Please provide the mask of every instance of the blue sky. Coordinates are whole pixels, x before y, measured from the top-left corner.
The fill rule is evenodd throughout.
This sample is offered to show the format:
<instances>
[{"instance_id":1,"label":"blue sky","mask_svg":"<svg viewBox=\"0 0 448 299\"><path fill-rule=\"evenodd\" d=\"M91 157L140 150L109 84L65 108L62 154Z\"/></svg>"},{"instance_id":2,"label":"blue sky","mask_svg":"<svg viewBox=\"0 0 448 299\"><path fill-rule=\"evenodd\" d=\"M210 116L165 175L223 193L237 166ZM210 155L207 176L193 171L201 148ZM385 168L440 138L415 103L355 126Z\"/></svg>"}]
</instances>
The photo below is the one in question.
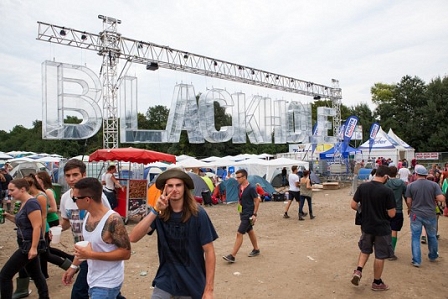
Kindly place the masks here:
<instances>
[{"instance_id":1,"label":"blue sky","mask_svg":"<svg viewBox=\"0 0 448 299\"><path fill-rule=\"evenodd\" d=\"M365 102L374 108L371 102L370 89L375 82L396 83L405 75L417 76L427 82L436 77L448 75L448 2L443 0L425 1L388 1L384 0L362 1L285 1L198 0L184 1L120 1L116 0L102 1L49 1L1 0L0 5L0 92L1 114L0 129L9 132L16 124L31 128L33 120L42 120L42 84L41 63L46 60L85 65L98 74L102 60L95 52L37 41L37 21L44 22L95 33L102 31L102 22L96 17L100 14L121 19L118 31L125 37L151 42L288 76L329 86L333 78L339 80L343 97L342 104L350 106ZM310 103L310 98L241 84L160 69L155 72L148 72L143 65L132 65L127 74L138 77L139 111L144 113L149 107L162 104L169 107L175 83L190 83L194 85L196 93L205 92L207 88L224 88L231 92L242 91L249 96L255 94Z\"/></svg>"}]
</instances>

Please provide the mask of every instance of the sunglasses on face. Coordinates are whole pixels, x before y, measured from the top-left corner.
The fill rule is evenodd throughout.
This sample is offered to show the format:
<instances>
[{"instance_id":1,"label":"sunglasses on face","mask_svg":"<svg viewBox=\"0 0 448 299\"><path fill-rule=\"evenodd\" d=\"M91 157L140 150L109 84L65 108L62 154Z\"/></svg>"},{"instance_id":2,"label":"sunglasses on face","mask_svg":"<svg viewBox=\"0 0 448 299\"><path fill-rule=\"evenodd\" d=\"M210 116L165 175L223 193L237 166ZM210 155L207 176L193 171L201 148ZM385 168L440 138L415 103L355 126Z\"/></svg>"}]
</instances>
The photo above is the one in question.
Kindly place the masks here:
<instances>
[{"instance_id":1,"label":"sunglasses on face","mask_svg":"<svg viewBox=\"0 0 448 299\"><path fill-rule=\"evenodd\" d=\"M85 198L89 197L91 196L77 196L79 197L73 196L72 199L75 204L76 202L76 201L80 199L81 200Z\"/></svg>"}]
</instances>

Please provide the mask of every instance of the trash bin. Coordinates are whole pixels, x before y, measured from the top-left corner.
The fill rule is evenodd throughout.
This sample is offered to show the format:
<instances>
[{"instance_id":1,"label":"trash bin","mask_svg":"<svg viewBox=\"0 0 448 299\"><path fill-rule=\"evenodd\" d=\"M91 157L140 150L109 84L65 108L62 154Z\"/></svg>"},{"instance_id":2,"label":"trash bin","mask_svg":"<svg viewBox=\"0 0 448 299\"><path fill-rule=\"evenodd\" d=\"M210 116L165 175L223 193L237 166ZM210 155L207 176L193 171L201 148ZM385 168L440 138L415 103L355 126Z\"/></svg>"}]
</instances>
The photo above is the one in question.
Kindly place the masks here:
<instances>
[{"instance_id":1,"label":"trash bin","mask_svg":"<svg viewBox=\"0 0 448 299\"><path fill-rule=\"evenodd\" d=\"M57 206L59 207L60 204L61 194L62 185L55 183L52 184L53 188L53 189L55 193L55 198Z\"/></svg>"}]
</instances>

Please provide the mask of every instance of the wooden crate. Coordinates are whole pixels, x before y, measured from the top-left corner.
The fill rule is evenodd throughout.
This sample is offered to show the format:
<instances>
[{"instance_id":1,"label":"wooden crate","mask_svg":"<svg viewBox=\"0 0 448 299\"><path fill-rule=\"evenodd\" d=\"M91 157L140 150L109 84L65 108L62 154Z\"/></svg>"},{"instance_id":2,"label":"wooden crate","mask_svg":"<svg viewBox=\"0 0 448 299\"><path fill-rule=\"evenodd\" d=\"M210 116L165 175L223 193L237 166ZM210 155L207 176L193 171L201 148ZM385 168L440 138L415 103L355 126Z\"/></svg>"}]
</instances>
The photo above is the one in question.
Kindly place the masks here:
<instances>
[{"instance_id":1,"label":"wooden crate","mask_svg":"<svg viewBox=\"0 0 448 299\"><path fill-rule=\"evenodd\" d=\"M321 185L323 185L323 189L326 190L336 190L340 188L339 182L325 182Z\"/></svg>"}]
</instances>

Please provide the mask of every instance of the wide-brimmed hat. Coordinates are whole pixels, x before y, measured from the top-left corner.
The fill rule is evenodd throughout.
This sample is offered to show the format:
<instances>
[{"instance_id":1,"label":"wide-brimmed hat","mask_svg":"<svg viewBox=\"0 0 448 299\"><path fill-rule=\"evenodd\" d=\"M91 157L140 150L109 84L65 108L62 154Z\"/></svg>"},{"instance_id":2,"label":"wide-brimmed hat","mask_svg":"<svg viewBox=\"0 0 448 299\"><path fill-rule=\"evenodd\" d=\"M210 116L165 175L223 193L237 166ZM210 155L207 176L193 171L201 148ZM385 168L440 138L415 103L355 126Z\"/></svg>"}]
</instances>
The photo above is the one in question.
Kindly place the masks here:
<instances>
[{"instance_id":1,"label":"wide-brimmed hat","mask_svg":"<svg viewBox=\"0 0 448 299\"><path fill-rule=\"evenodd\" d=\"M181 179L190 190L194 189L194 185L193 181L189 175L184 171L178 168L174 168L167 170L160 174L157 178L155 184L156 184L156 188L160 190L163 190L165 186L167 180L173 178Z\"/></svg>"},{"instance_id":2,"label":"wide-brimmed hat","mask_svg":"<svg viewBox=\"0 0 448 299\"><path fill-rule=\"evenodd\" d=\"M417 175L426 176L428 175L428 171L424 166L420 165L416 165L415 168L415 172Z\"/></svg>"}]
</instances>

